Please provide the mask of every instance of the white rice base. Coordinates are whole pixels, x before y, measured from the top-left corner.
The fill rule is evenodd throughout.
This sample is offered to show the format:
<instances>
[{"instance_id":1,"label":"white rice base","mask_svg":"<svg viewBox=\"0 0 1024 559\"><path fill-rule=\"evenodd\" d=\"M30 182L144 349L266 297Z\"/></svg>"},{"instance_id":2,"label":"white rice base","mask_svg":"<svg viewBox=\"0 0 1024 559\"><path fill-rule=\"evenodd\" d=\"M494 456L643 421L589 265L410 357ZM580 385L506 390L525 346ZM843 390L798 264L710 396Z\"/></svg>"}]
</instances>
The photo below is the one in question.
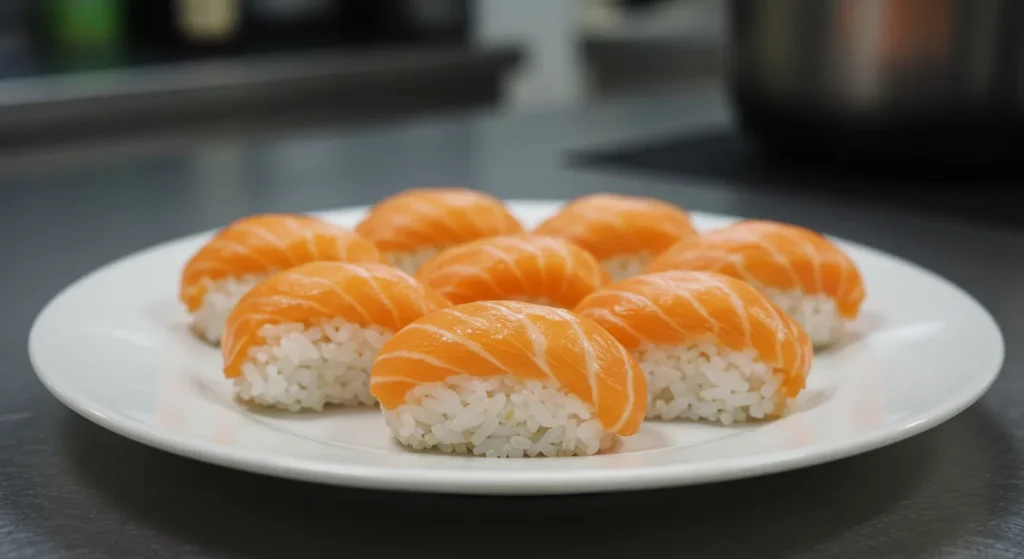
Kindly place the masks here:
<instances>
[{"instance_id":1,"label":"white rice base","mask_svg":"<svg viewBox=\"0 0 1024 559\"><path fill-rule=\"evenodd\" d=\"M557 308L563 308L548 297L540 296L514 296L507 299L510 300Z\"/></svg>"},{"instance_id":2,"label":"white rice base","mask_svg":"<svg viewBox=\"0 0 1024 559\"><path fill-rule=\"evenodd\" d=\"M449 378L443 383L423 384L409 391L405 404L384 413L387 425L400 443L417 450L433 449L451 453L470 454L492 458L510 458L591 455L608 448L617 440L617 436L603 427L590 406L551 383L532 380L524 382L510 375L483 377L460 375Z\"/></svg>"},{"instance_id":3,"label":"white rice base","mask_svg":"<svg viewBox=\"0 0 1024 559\"><path fill-rule=\"evenodd\" d=\"M376 401L369 392L369 371L380 349L394 333L375 326L363 327L336 318L313 325L294 323L263 326L258 333L263 339L263 345L249 347L249 359L243 363L240 376L235 379L236 394L241 400L295 412L305 409L323 410L326 404L357 405L374 405Z\"/></svg>"},{"instance_id":4,"label":"white rice base","mask_svg":"<svg viewBox=\"0 0 1024 559\"><path fill-rule=\"evenodd\" d=\"M265 279L270 274L257 274L223 279L218 281L204 280L207 284L207 291L204 296L200 308L192 315L192 329L200 337L208 342L216 345L220 343L227 318L241 297L247 292Z\"/></svg>"},{"instance_id":5,"label":"white rice base","mask_svg":"<svg viewBox=\"0 0 1024 559\"><path fill-rule=\"evenodd\" d=\"M735 351L711 342L704 342L682 346L648 346L633 353L647 378L649 395L647 417L664 420L681 419L700 420L720 423L725 425L786 415L795 406L795 402L787 397L781 387L785 377L759 361L754 350Z\"/></svg>"},{"instance_id":6,"label":"white rice base","mask_svg":"<svg viewBox=\"0 0 1024 559\"><path fill-rule=\"evenodd\" d=\"M606 259L601 262L602 267L607 271L613 281L618 281L632 277L641 274L644 269L651 259L651 255L644 253L639 253L635 254L621 255Z\"/></svg>"},{"instance_id":7,"label":"white rice base","mask_svg":"<svg viewBox=\"0 0 1024 559\"><path fill-rule=\"evenodd\" d=\"M442 247L430 247L411 252L388 252L384 253L384 257L389 264L399 269L408 274L413 275L417 272L422 265L435 256L444 248Z\"/></svg>"},{"instance_id":8,"label":"white rice base","mask_svg":"<svg viewBox=\"0 0 1024 559\"><path fill-rule=\"evenodd\" d=\"M807 294L799 290L784 290L773 288L759 287L760 290L785 312L797 321L804 329L815 346L823 346L832 344L840 340L846 331L849 321L839 315L835 302L832 298L822 294Z\"/></svg>"}]
</instances>

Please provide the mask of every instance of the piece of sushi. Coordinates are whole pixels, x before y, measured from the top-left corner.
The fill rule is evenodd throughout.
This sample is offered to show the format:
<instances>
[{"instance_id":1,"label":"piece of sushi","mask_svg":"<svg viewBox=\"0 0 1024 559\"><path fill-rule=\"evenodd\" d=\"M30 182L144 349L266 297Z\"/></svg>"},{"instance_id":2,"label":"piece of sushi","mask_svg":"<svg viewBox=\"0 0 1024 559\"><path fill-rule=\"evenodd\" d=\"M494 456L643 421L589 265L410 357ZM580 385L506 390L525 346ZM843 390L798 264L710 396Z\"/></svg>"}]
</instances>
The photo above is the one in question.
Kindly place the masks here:
<instances>
[{"instance_id":1,"label":"piece of sushi","mask_svg":"<svg viewBox=\"0 0 1024 559\"><path fill-rule=\"evenodd\" d=\"M591 254L564 239L530 234L481 239L446 250L424 264L417 274L417 278L456 304L487 300L518 300L572 309L586 295L609 281L607 274Z\"/></svg>"},{"instance_id":2,"label":"piece of sushi","mask_svg":"<svg viewBox=\"0 0 1024 559\"><path fill-rule=\"evenodd\" d=\"M709 232L698 239L680 242L651 262L645 271L686 270L714 271L747 281L759 289L801 324L816 346L826 346L841 340L849 322L856 320L865 296L865 288L860 274L853 260L823 235L799 226L764 220L745 220L721 229Z\"/></svg>"},{"instance_id":3,"label":"piece of sushi","mask_svg":"<svg viewBox=\"0 0 1024 559\"><path fill-rule=\"evenodd\" d=\"M414 188L391 196L376 204L355 230L376 245L381 251L386 261L408 273L415 274L421 265L444 249L477 239L524 232L522 225L508 210L503 202L492 196L466 188Z\"/></svg>"},{"instance_id":4,"label":"piece of sushi","mask_svg":"<svg viewBox=\"0 0 1024 559\"><path fill-rule=\"evenodd\" d=\"M584 299L576 309L577 314L594 320L631 351L647 376L649 394L648 417L663 419L687 418L728 424L755 419L775 418L787 414L804 387L813 357L813 347L806 333L794 320L748 283L720 274L709 272L672 271L638 276L607 286Z\"/></svg>"},{"instance_id":5,"label":"piece of sushi","mask_svg":"<svg viewBox=\"0 0 1024 559\"><path fill-rule=\"evenodd\" d=\"M192 330L200 337L213 344L219 344L226 318L240 297L250 289L273 273L313 261L381 262L381 255L374 245L354 232L309 216L289 214L259 214L236 220L218 232L188 261L181 274L179 298L192 316Z\"/></svg>"},{"instance_id":6,"label":"piece of sushi","mask_svg":"<svg viewBox=\"0 0 1024 559\"><path fill-rule=\"evenodd\" d=\"M580 197L570 202L557 213L536 227L534 233L565 238L593 254L603 265L614 281L637 275L651 259L679 241L698 237L698 233L694 228L687 212L673 204L652 198L601 193Z\"/></svg>"},{"instance_id":7,"label":"piece of sushi","mask_svg":"<svg viewBox=\"0 0 1024 559\"><path fill-rule=\"evenodd\" d=\"M398 330L427 313L450 306L448 301L403 272L389 265L374 263L313 262L275 274L253 288L242 297L228 318L222 344L225 377L233 380L237 396L243 401L295 411L306 409L321 410L326 404L373 405L368 382L369 370L380 348Z\"/></svg>"},{"instance_id":8,"label":"piece of sushi","mask_svg":"<svg viewBox=\"0 0 1024 559\"><path fill-rule=\"evenodd\" d=\"M389 427L397 441L412 448L497 457L592 455L637 432L646 411L646 383L641 369L620 343L593 322L563 309L515 301L488 301L459 305L424 316L399 332L384 345L371 372L371 393L379 400Z\"/></svg>"}]
</instances>

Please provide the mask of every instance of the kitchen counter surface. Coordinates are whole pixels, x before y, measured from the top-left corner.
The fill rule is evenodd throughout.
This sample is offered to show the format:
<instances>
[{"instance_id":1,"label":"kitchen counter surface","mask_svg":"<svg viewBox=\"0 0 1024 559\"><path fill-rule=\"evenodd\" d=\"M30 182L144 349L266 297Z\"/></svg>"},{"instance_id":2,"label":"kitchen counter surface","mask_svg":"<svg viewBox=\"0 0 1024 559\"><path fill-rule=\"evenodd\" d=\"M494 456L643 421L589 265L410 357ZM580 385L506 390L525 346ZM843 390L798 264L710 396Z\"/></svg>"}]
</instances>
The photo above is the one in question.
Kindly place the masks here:
<instances>
[{"instance_id":1,"label":"kitchen counter surface","mask_svg":"<svg viewBox=\"0 0 1024 559\"><path fill-rule=\"evenodd\" d=\"M708 181L671 180L567 167L566 154L572 150L726 125L730 117L715 86L692 84L686 88L580 108L525 115L466 115L413 120L403 125L243 139L222 138L131 154L93 150L86 156L47 159L0 168L0 233L3 261L11 263L3 279L0 328L0 557L7 559L63 557L88 558L417 557L447 557L478 553L490 557L853 557L1022 557L1024 552L1024 354L1017 343L1024 335L1024 268L1015 256L1024 253L1024 236L1018 232L857 202ZM600 190L654 195L699 210L789 220L886 250L939 272L974 294L997 317L1008 343L1005 368L992 390L976 405L931 432L865 455L781 475L700 487L627 494L535 499L493 499L395 494L327 488L245 474L178 458L113 435L69 412L45 391L31 371L26 351L27 332L35 314L60 288L104 262L161 241L220 225L244 214L260 211L300 211L367 203L411 185L471 185L506 198L565 198Z\"/></svg>"}]
</instances>

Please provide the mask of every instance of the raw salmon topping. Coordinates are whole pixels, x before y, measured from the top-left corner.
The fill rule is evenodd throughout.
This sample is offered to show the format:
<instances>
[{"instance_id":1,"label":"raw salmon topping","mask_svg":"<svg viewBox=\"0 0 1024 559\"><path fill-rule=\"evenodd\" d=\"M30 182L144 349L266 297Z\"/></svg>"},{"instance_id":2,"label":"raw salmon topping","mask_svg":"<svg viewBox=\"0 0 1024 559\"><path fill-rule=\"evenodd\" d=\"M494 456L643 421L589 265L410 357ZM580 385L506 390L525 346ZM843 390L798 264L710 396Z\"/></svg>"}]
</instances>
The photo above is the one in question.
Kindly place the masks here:
<instances>
[{"instance_id":1,"label":"raw salmon topping","mask_svg":"<svg viewBox=\"0 0 1024 559\"><path fill-rule=\"evenodd\" d=\"M356 231L371 241L383 252L413 252L425 249L441 249L477 239L500 235L522 233L523 227L500 200L484 193L465 188L416 188L401 192L383 200L373 207L365 219L356 227Z\"/></svg>"},{"instance_id":2,"label":"raw salmon topping","mask_svg":"<svg viewBox=\"0 0 1024 559\"><path fill-rule=\"evenodd\" d=\"M494 237L464 244L445 251L426 263L418 272L417 278L457 304L475 301L509 299L541 301L557 306L572 308L585 296L610 280L594 256L564 239L535 235L523 235Z\"/></svg>"},{"instance_id":3,"label":"raw salmon topping","mask_svg":"<svg viewBox=\"0 0 1024 559\"><path fill-rule=\"evenodd\" d=\"M600 260L627 255L657 255L678 241L698 236L687 213L677 206L651 198L610 194L595 194L578 198L568 204L558 213L542 223L535 229L534 233L565 238L590 252Z\"/></svg>"}]
</instances>

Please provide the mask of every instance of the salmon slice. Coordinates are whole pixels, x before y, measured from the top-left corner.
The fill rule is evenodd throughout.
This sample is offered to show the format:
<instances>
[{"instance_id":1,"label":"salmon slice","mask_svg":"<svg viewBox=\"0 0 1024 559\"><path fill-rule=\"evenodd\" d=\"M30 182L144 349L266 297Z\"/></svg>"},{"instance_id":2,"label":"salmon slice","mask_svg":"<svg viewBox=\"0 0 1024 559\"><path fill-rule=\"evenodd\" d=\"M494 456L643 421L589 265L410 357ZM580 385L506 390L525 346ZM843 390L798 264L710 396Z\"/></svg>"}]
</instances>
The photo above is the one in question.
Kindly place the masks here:
<instances>
[{"instance_id":1,"label":"salmon slice","mask_svg":"<svg viewBox=\"0 0 1024 559\"><path fill-rule=\"evenodd\" d=\"M481 192L465 188L414 188L386 198L371 208L368 214L355 230L373 243L395 264L411 274L422 260L446 248L482 238L523 232L523 227L499 199ZM420 252L426 256L416 257Z\"/></svg>"},{"instance_id":2,"label":"salmon slice","mask_svg":"<svg viewBox=\"0 0 1024 559\"><path fill-rule=\"evenodd\" d=\"M179 297L191 313L199 310L212 283L225 279L269 274L314 261L382 262L380 254L373 244L359 235L343 228L309 216L289 214L259 214L239 219L220 231L189 260L182 272Z\"/></svg>"},{"instance_id":3,"label":"salmon slice","mask_svg":"<svg viewBox=\"0 0 1024 559\"><path fill-rule=\"evenodd\" d=\"M699 236L686 211L670 203L651 198L601 193L584 196L572 201L556 214L540 224L534 233L562 237L585 249L609 267L609 271L616 280L639 272L639 266L629 266L638 260L641 265L677 242Z\"/></svg>"},{"instance_id":4,"label":"salmon slice","mask_svg":"<svg viewBox=\"0 0 1024 559\"><path fill-rule=\"evenodd\" d=\"M699 238L680 241L649 264L644 272L656 272L670 270L698 270L719 272L748 282L760 288L768 288L785 292L794 291L809 295L823 295L833 300L839 316L847 320L855 319L865 298L865 288L860 274L852 259L822 234L794 225L763 220L745 220L728 227L710 232Z\"/></svg>"},{"instance_id":5,"label":"salmon slice","mask_svg":"<svg viewBox=\"0 0 1024 559\"><path fill-rule=\"evenodd\" d=\"M516 299L572 308L586 295L610 280L595 258L584 250L563 239L538 235L524 234L520 235L494 237L467 243L444 251L423 265L417 274L417 278L456 304L487 300Z\"/></svg>"},{"instance_id":6,"label":"salmon slice","mask_svg":"<svg viewBox=\"0 0 1024 559\"><path fill-rule=\"evenodd\" d=\"M670 271L643 275L612 284L586 297L575 310L577 314L592 319L631 351L642 351L651 347L672 348L700 347L707 342L717 348L748 354L748 358L770 367L772 376L782 374L781 383L788 397L795 397L803 388L812 363L813 349L809 337L798 323L748 283L725 275L709 272ZM715 366L708 356L708 366Z\"/></svg>"},{"instance_id":7,"label":"salmon slice","mask_svg":"<svg viewBox=\"0 0 1024 559\"><path fill-rule=\"evenodd\" d=\"M248 357L248 349L261 341L260 330L268 325L294 324L315 325L337 319L362 327L376 327L384 331L395 332L427 313L450 306L448 301L403 272L387 265L375 263L312 262L275 274L249 291L241 298L228 318L221 344L225 377L230 378L239 377L242 364Z\"/></svg>"},{"instance_id":8,"label":"salmon slice","mask_svg":"<svg viewBox=\"0 0 1024 559\"><path fill-rule=\"evenodd\" d=\"M413 322L384 344L370 372L371 392L385 410L393 410L406 403L408 394L418 386L447 382L454 377L481 378L508 375L525 382L536 381L551 383L591 407L605 429L625 437L636 433L645 415L646 388L644 375L628 352L610 335L591 320L577 316L567 310L515 301L488 301L463 304L429 314Z\"/></svg>"}]
</instances>

